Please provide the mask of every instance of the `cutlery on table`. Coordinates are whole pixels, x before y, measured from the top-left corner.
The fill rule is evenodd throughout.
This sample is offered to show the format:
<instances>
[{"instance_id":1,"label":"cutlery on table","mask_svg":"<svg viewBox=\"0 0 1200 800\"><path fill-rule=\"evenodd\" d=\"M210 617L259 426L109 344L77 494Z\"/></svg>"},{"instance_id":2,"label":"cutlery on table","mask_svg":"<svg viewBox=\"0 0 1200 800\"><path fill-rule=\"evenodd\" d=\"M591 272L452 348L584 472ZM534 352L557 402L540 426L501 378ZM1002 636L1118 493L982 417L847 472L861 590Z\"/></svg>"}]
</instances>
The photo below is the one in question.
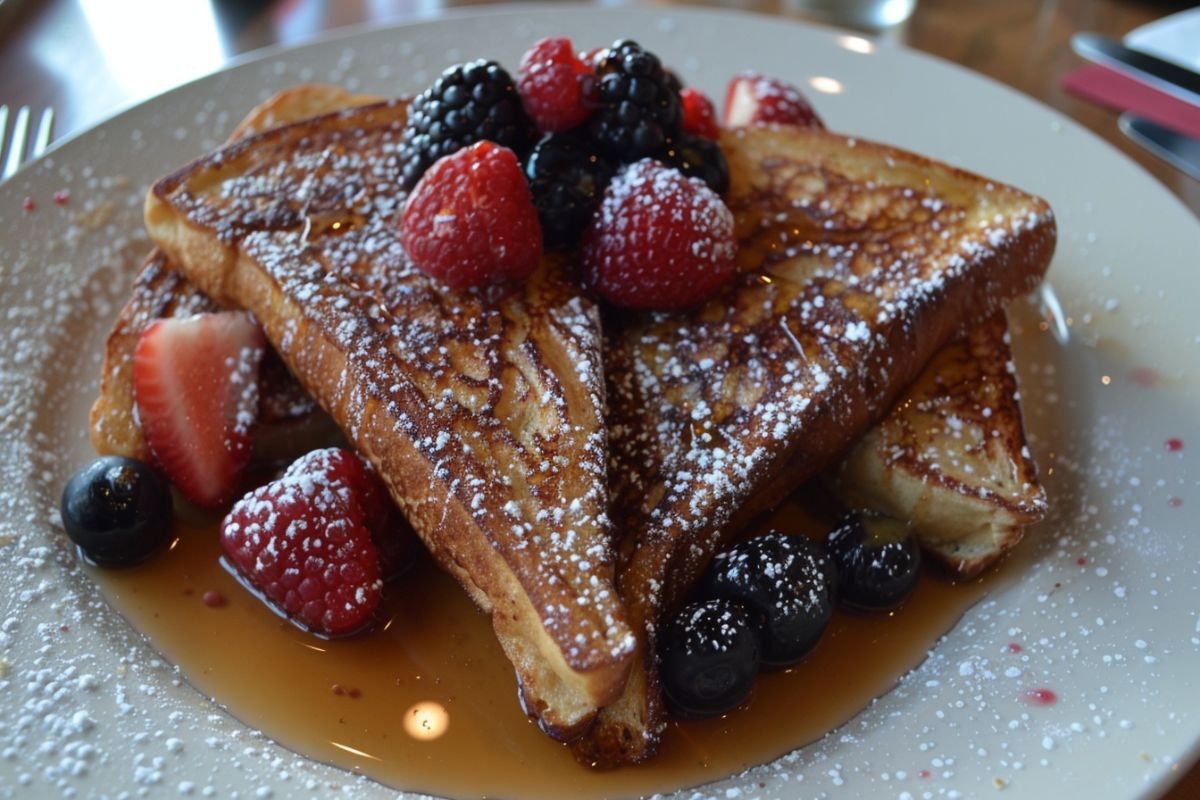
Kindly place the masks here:
<instances>
[{"instance_id":1,"label":"cutlery on table","mask_svg":"<svg viewBox=\"0 0 1200 800\"><path fill-rule=\"evenodd\" d=\"M1116 40L1096 34L1078 33L1071 37L1072 49L1083 58L1109 67L1131 76L1152 87L1190 104L1200 106L1200 74L1184 67L1150 54L1130 48Z\"/></svg>"},{"instance_id":2,"label":"cutlery on table","mask_svg":"<svg viewBox=\"0 0 1200 800\"><path fill-rule=\"evenodd\" d=\"M1125 135L1168 163L1195 179L1200 181L1200 139L1182 134L1142 117L1126 112L1119 117L1118 124L1120 129Z\"/></svg>"},{"instance_id":3,"label":"cutlery on table","mask_svg":"<svg viewBox=\"0 0 1200 800\"><path fill-rule=\"evenodd\" d=\"M27 106L21 106L17 112L13 124L6 154L1 161L0 182L9 179L26 160L26 143L31 125L31 109ZM47 148L52 136L54 113L52 108L46 108L42 112L36 133L27 160L38 158ZM0 152L4 151L8 126L9 106L0 104Z\"/></svg>"}]
</instances>

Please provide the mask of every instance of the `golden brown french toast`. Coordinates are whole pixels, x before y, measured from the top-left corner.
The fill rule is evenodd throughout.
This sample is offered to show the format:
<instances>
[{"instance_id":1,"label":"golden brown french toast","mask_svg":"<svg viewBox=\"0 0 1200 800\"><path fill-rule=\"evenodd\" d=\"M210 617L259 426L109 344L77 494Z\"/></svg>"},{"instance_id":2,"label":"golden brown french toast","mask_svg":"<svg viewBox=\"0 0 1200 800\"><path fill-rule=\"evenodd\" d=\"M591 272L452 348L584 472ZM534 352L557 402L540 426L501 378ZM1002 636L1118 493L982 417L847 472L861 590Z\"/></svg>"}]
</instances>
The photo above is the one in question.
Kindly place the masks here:
<instances>
[{"instance_id":1,"label":"golden brown french toast","mask_svg":"<svg viewBox=\"0 0 1200 800\"><path fill-rule=\"evenodd\" d=\"M132 381L132 355L140 334L155 318L186 316L218 308L172 266L160 248L153 249L136 278L132 292L106 340L99 395L91 410L89 432L93 448L100 454L121 455L147 461L150 456L134 411ZM312 418L315 407L277 360L269 357L262 372L260 432L255 445L267 458L295 448L296 442L319 437L328 429L323 420ZM281 91L254 108L233 131L230 143L267 129L331 111L383 100L379 96L354 94L334 85L306 84Z\"/></svg>"},{"instance_id":2,"label":"golden brown french toast","mask_svg":"<svg viewBox=\"0 0 1200 800\"><path fill-rule=\"evenodd\" d=\"M435 558L491 616L497 636L517 671L526 707L552 735L569 739L622 692L635 643L613 583L605 480L606 444L598 310L561 276L562 264L548 258L525 285L450 293L413 267L400 245L398 223L404 200L396 151L407 112L404 102L359 107L265 132L199 160L156 183L147 198L146 223L152 237L195 285L220 304L251 310L290 369L379 473Z\"/></svg>"},{"instance_id":3,"label":"golden brown french toast","mask_svg":"<svg viewBox=\"0 0 1200 800\"><path fill-rule=\"evenodd\" d=\"M939 352L879 425L869 430L834 471L831 486L850 505L872 509L910 522L923 549L961 578L974 577L1018 543L1025 528L1043 518L1047 503L1027 446L1004 313L998 311Z\"/></svg>"},{"instance_id":4,"label":"golden brown french toast","mask_svg":"<svg viewBox=\"0 0 1200 800\"><path fill-rule=\"evenodd\" d=\"M933 355L968 321L982 319L1006 300L1033 288L1048 266L1057 236L1052 212L1044 202L1017 190L900 150L813 129L755 128L722 135L733 183L727 201L736 218L742 272L732 288L689 314L626 317L609 328L605 365L609 381L611 476L618 547L618 586L639 637L639 654L625 692L574 746L581 760L602 766L642 761L654 753L664 724L654 657L654 624L687 592L714 554L754 515L835 462L848 446L887 411Z\"/></svg>"}]
</instances>

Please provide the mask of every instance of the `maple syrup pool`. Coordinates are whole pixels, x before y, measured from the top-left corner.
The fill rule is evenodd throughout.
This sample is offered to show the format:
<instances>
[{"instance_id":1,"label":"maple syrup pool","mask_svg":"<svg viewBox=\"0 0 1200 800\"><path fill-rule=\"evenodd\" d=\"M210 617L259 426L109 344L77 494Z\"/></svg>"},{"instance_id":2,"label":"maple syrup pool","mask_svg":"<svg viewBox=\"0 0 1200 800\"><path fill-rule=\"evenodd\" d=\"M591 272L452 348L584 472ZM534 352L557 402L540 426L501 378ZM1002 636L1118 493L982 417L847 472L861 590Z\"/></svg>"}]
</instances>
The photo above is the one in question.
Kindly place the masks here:
<instances>
[{"instance_id":1,"label":"maple syrup pool","mask_svg":"<svg viewBox=\"0 0 1200 800\"><path fill-rule=\"evenodd\" d=\"M147 563L127 570L89 569L109 600L198 691L214 699L241 721L302 755L361 773L391 787L450 797L558 798L569 785L573 798L638 796L698 785L768 761L816 739L850 719L925 658L927 651L1003 576L953 584L925 569L911 598L894 614L866 615L837 612L814 653L791 671L761 674L748 705L724 717L669 725L659 756L646 765L598 772L577 764L567 748L546 738L519 710L513 671L493 636L490 625L454 581L424 559L386 588L381 627L366 635L332 642L311 636L274 614L220 566L216 520L203 524L177 522L173 545ZM828 529L827 514L812 514L812 503L798 494L758 527L819 534Z\"/></svg>"}]
</instances>

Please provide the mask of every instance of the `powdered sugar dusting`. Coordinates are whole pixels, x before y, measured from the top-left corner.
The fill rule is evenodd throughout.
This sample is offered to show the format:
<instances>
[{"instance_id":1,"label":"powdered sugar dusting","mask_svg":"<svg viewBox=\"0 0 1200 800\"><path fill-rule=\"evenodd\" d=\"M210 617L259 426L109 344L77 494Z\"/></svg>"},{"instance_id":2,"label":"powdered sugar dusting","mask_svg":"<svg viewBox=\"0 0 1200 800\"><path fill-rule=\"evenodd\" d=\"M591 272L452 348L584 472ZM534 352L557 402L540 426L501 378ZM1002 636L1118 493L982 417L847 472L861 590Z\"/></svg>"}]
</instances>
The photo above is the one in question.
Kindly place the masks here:
<instances>
[{"instance_id":1,"label":"powdered sugar dusting","mask_svg":"<svg viewBox=\"0 0 1200 800\"><path fill-rule=\"evenodd\" d=\"M618 424L611 429L615 507L630 510L621 526L656 576L670 575L670 592L686 589L711 555L732 515L791 459L787 481L793 485L824 466L840 449L832 440L848 442L887 407L893 391L914 377L914 363L896 352L912 350L918 330L944 315L945 297L969 294L976 313L1032 284L1038 276L1005 279L1003 249L1014 235L1050 221L1048 210L1018 208L995 221L996 209L1023 202L1016 194L963 192L951 178L924 184L904 166L877 170L870 181L841 175L836 158L788 160L791 134L758 128L725 139L732 174L743 176L728 199L737 221L742 269L734 294L720 297L686 317L648 316L611 335L608 353L610 396ZM792 449L819 434L831 450ZM638 587L632 602L658 604L650 588ZM958 231L949 239L927 236L929 229Z\"/></svg>"},{"instance_id":2,"label":"powdered sugar dusting","mask_svg":"<svg viewBox=\"0 0 1200 800\"><path fill-rule=\"evenodd\" d=\"M529 594L546 627L576 668L625 655L632 645L611 586L607 530L598 323L595 309L554 276L531 283L529 292L500 285L456 294L445 291L411 265L400 243L398 221L403 202L397 153L404 117L403 104L346 112L343 123L328 130L294 132L277 144L234 147L215 155L183 184L165 185L164 196L187 218L256 261L280 287L293 317L264 320L269 339L303 377L309 336L323 337L344 357L351 379L316 386L315 395L341 419L345 434L377 464L434 550L456 546L439 538L445 511L438 492L409 484L377 432L384 423L413 443L454 500L469 512Z\"/></svg>"}]
</instances>

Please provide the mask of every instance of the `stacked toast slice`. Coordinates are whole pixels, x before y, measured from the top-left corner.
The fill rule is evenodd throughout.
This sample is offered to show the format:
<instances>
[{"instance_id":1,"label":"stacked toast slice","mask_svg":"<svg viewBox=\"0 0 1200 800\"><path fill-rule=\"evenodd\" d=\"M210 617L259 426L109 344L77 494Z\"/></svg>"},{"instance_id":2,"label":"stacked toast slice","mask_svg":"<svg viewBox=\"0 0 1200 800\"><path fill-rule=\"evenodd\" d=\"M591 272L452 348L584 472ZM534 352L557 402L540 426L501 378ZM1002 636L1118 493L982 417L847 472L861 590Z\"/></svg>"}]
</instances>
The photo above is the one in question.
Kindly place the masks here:
<instances>
[{"instance_id":1,"label":"stacked toast slice","mask_svg":"<svg viewBox=\"0 0 1200 800\"><path fill-rule=\"evenodd\" d=\"M606 451L598 311L549 258L527 283L451 295L411 265L400 244L398 222L403 200L396 150L407 114L404 102L357 107L269 131L202 158L157 183L147 198L146 219L150 235L188 279L219 305L253 311L275 349L313 398L330 414L359 453L371 461L435 558L492 617L496 634L517 671L527 709L555 736L569 739L622 690L635 642L613 587L607 516Z\"/></svg>"},{"instance_id":2,"label":"stacked toast slice","mask_svg":"<svg viewBox=\"0 0 1200 800\"><path fill-rule=\"evenodd\" d=\"M938 352L920 376L904 393L894 410L856 444L830 477L833 488L849 506L869 508L902 520L910 520L922 548L962 580L975 577L1018 543L1025 528L1041 520L1048 505L1026 442L1004 313L998 311Z\"/></svg>"},{"instance_id":3,"label":"stacked toast slice","mask_svg":"<svg viewBox=\"0 0 1200 800\"><path fill-rule=\"evenodd\" d=\"M174 267L160 247L153 248L134 281L133 290L106 340L99 395L90 412L89 435L96 452L147 460L151 457L134 413L133 384L133 352L141 332L156 318L183 317L214 310L219 307ZM351 93L340 87L323 84L303 84L277 93L250 111L229 136L232 143L269 129L318 115L384 100L377 96ZM259 423L281 439L291 440L293 449L297 430L307 427L316 407L285 370L276 368L277 359L271 357L264 366ZM308 425L322 432L327 426ZM265 437L259 436L259 448Z\"/></svg>"},{"instance_id":4,"label":"stacked toast slice","mask_svg":"<svg viewBox=\"0 0 1200 800\"><path fill-rule=\"evenodd\" d=\"M836 473L838 490L857 501L917 520L923 543L967 575L997 556L1039 512L1040 494L1024 445L1000 314L941 352L914 384L925 362L964 325L1037 283L1054 247L1054 224L1046 204L1023 193L903 152L818 131L759 129L724 135L743 270L733 290L689 314L607 318L603 357L609 406L605 419L597 312L548 260L529 285L450 296L411 268L395 241L400 201L392 144L403 124L404 106L384 104L328 115L262 135L189 166L158 183L147 202L148 225L163 249L152 255L107 345L103 391L93 412L92 438L99 451L143 455L123 363L149 320L224 305L253 310L289 368L383 476L437 559L488 612L521 682L526 707L553 736L576 739L575 753L592 764L641 762L654 753L663 722L653 655L653 625L683 596L713 554L751 517L839 458L913 384L885 421L862 439ZM256 109L235 136L370 100L326 87L301 87ZM952 480L934 480L914 462L935 462L954 412L943 396L971 393L975 409L991 408L1000 436L973 425L960 430L964 466ZM987 498L963 506L975 522L969 537L932 511L951 496ZM263 396L279 398L277 418L306 415L303 399L284 374ZM606 517L611 483L620 575L614 587ZM918 452L910 460L898 457L902 440Z\"/></svg>"},{"instance_id":5,"label":"stacked toast slice","mask_svg":"<svg viewBox=\"0 0 1200 800\"><path fill-rule=\"evenodd\" d=\"M612 414L612 482L619 557L619 590L640 637L639 658L621 700L602 711L589 733L575 745L579 755L590 763L615 764L642 761L655 751L664 722L655 674L654 633L656 622L682 599L710 560L754 514L770 507L799 484L833 465L851 444L890 409L900 393L964 324L979 319L1040 282L1057 240L1053 217L1047 204L1025 193L899 150L813 129L763 127L728 133L721 140L733 180L727 201L737 221L742 267L735 288L687 314L634 317L609 334L606 358Z\"/></svg>"}]
</instances>

